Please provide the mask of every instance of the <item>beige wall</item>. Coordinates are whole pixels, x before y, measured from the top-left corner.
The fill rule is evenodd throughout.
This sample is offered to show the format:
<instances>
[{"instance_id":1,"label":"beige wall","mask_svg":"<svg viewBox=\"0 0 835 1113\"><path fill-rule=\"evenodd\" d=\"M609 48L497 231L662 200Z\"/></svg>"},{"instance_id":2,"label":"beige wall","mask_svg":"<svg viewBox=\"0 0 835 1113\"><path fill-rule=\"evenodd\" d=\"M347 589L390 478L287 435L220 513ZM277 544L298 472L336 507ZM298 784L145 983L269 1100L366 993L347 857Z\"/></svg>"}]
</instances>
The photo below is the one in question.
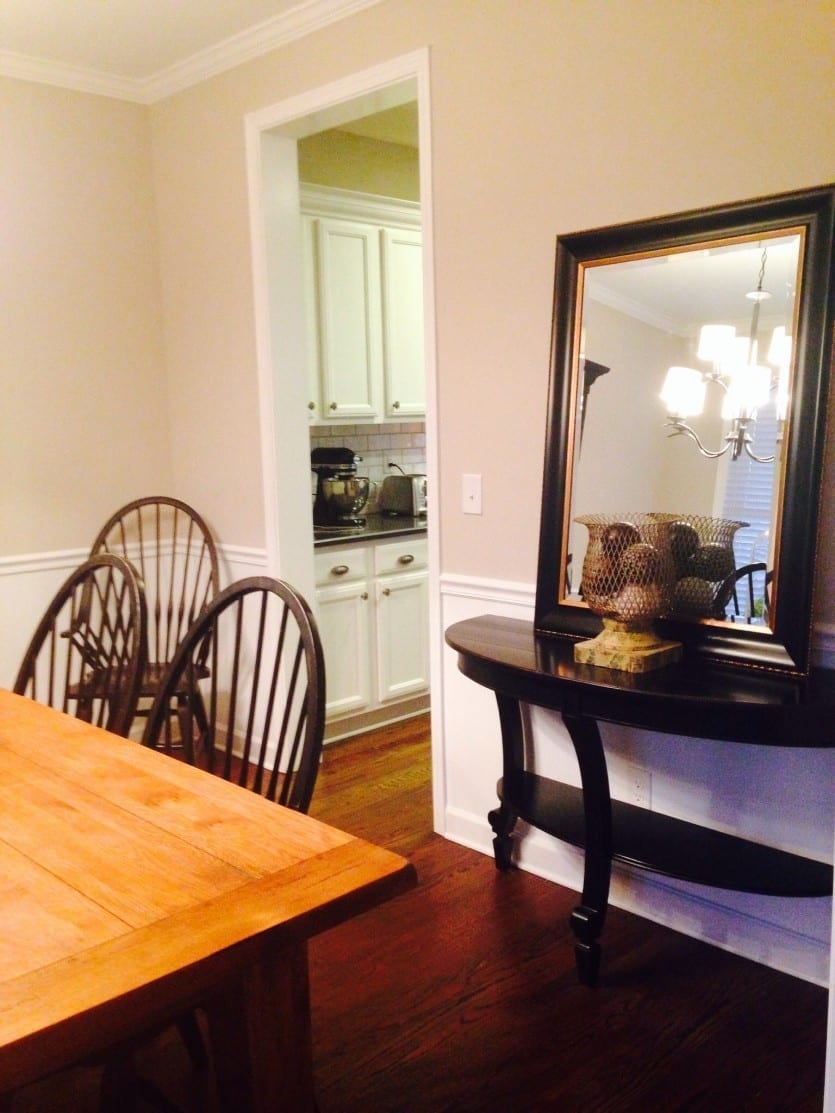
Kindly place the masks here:
<instances>
[{"instance_id":1,"label":"beige wall","mask_svg":"<svg viewBox=\"0 0 835 1113\"><path fill-rule=\"evenodd\" d=\"M391 0L151 108L159 206L169 369L175 400L200 393L199 421L175 403L174 472L204 485L204 503L212 500L227 537L261 545L254 350L243 140L244 114L430 43L431 51L441 513L443 570L530 583L535 574L555 236L563 232L815 184L833 178L832 83L827 4L807 3L800 23L794 3L578 3L531 0L474 4L463 0ZM484 515L460 514L460 475L465 471L484 475ZM826 496L825 522L835 526L835 496ZM828 596L820 608L831 620L835 610Z\"/></svg>"},{"instance_id":2,"label":"beige wall","mask_svg":"<svg viewBox=\"0 0 835 1113\"><path fill-rule=\"evenodd\" d=\"M332 129L309 136L298 143L299 178L302 182L330 186L410 201L419 201L419 180L418 151L412 148Z\"/></svg>"},{"instance_id":3,"label":"beige wall","mask_svg":"<svg viewBox=\"0 0 835 1113\"><path fill-rule=\"evenodd\" d=\"M103 521L116 506L148 490L171 487L166 386L162 344L147 109L115 100L0 78L0 256L0 383L0 556L88 546Z\"/></svg>"}]
</instances>

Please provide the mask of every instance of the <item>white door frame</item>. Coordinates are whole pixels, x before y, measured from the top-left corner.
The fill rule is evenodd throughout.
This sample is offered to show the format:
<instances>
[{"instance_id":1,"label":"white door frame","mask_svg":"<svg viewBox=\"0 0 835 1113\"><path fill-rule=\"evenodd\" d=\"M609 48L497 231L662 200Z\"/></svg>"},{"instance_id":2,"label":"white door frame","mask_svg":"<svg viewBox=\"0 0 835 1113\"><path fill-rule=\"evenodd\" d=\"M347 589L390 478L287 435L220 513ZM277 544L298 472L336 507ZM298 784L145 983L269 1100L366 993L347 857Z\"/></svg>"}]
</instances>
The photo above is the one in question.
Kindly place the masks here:
<instances>
[{"instance_id":1,"label":"white door frame","mask_svg":"<svg viewBox=\"0 0 835 1113\"><path fill-rule=\"evenodd\" d=\"M427 469L431 493L428 514L430 594L430 672L432 719L433 806L436 830L443 831L445 808L443 745L442 631L440 619L437 406L429 70L429 49L425 48L246 115L245 126L254 292L265 527L268 573L289 580L310 600L314 594L307 406L307 390L297 149L297 139L408 100L418 99L419 165L423 259L424 338L427 407L426 430Z\"/></svg>"}]
</instances>

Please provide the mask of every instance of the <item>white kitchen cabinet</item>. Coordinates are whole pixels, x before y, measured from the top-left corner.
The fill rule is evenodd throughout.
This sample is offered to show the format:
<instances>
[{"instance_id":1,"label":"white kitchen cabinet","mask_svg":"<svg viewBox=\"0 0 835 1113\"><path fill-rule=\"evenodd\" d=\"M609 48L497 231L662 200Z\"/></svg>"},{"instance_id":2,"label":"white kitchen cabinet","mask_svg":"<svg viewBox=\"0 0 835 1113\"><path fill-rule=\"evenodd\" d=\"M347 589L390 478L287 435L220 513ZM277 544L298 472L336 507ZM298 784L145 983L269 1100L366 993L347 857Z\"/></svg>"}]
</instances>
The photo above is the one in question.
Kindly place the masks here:
<instances>
[{"instance_id":1,"label":"white kitchen cabinet","mask_svg":"<svg viewBox=\"0 0 835 1113\"><path fill-rule=\"evenodd\" d=\"M317 620L324 651L326 672L326 713L329 718L367 709L372 702L372 660L369 652L372 636L371 580L373 576L373 553L368 547L352 546L344 549L329 548L315 552L314 561L316 586Z\"/></svg>"},{"instance_id":2,"label":"white kitchen cabinet","mask_svg":"<svg viewBox=\"0 0 835 1113\"><path fill-rule=\"evenodd\" d=\"M419 205L304 185L301 192L310 391L309 410L312 424L378 422L382 420L407 420L425 415L425 378L423 338L422 258Z\"/></svg>"},{"instance_id":3,"label":"white kitchen cabinet","mask_svg":"<svg viewBox=\"0 0 835 1113\"><path fill-rule=\"evenodd\" d=\"M342 422L359 418L379 419L382 407L383 338L379 230L374 226L350 221L319 218L315 225L317 276L317 305L319 372L323 416Z\"/></svg>"},{"instance_id":4,"label":"white kitchen cabinet","mask_svg":"<svg viewBox=\"0 0 835 1113\"><path fill-rule=\"evenodd\" d=\"M401 702L426 693L429 689L427 541L424 535L388 542L361 542L343 547L328 547L315 552L317 614L326 664L327 716L329 721L365 712L379 713L389 706L395 718Z\"/></svg>"},{"instance_id":5,"label":"white kitchen cabinet","mask_svg":"<svg viewBox=\"0 0 835 1113\"><path fill-rule=\"evenodd\" d=\"M424 571L390 576L377 580L376 584L377 698L381 703L417 694L428 689L428 573Z\"/></svg>"},{"instance_id":6,"label":"white kitchen cabinet","mask_svg":"<svg viewBox=\"0 0 835 1113\"><path fill-rule=\"evenodd\" d=\"M321 417L321 390L319 378L320 355L319 350L319 334L316 311L315 218L308 216L302 216L302 243L303 291L305 314L305 329L307 340L306 378L308 394L308 415L311 422Z\"/></svg>"},{"instance_id":7,"label":"white kitchen cabinet","mask_svg":"<svg viewBox=\"0 0 835 1113\"><path fill-rule=\"evenodd\" d=\"M326 660L326 713L329 718L366 709L372 703L371 665L368 647L371 636L369 594L368 585L360 581L317 590L318 620Z\"/></svg>"},{"instance_id":8,"label":"white kitchen cabinet","mask_svg":"<svg viewBox=\"0 0 835 1113\"><path fill-rule=\"evenodd\" d=\"M422 272L422 255L421 236L417 229L381 229L382 269L382 295L384 398L386 418L424 417L426 410L425 371L423 333Z\"/></svg>"}]
</instances>

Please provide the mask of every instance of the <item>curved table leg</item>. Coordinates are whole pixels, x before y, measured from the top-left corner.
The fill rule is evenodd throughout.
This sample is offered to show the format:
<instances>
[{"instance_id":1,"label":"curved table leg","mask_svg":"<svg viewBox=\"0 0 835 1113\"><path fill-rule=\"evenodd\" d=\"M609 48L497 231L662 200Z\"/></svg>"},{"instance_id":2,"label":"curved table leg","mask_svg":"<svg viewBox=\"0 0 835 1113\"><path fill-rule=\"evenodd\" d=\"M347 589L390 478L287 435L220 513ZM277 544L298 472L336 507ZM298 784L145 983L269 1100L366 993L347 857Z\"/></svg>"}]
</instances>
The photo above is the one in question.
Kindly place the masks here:
<instances>
[{"instance_id":1,"label":"curved table leg","mask_svg":"<svg viewBox=\"0 0 835 1113\"><path fill-rule=\"evenodd\" d=\"M489 812L487 817L495 836L493 840L494 857L496 868L502 871L506 871L513 868L512 850L513 846L512 833L517 817L516 813L503 801L499 807Z\"/></svg>"},{"instance_id":2,"label":"curved table leg","mask_svg":"<svg viewBox=\"0 0 835 1113\"><path fill-rule=\"evenodd\" d=\"M596 721L585 718L577 712L564 708L562 715L577 756L583 791L585 830L585 852L582 903L572 912L570 921L575 940L575 958L580 981L587 986L597 985L601 952L599 940L606 916L611 872L612 844L611 802L605 756L599 731Z\"/></svg>"},{"instance_id":3,"label":"curved table leg","mask_svg":"<svg viewBox=\"0 0 835 1113\"><path fill-rule=\"evenodd\" d=\"M521 771L524 766L524 729L520 705L518 700L496 693L501 729L503 757L503 782L508 783L513 773ZM496 868L505 872L513 867L512 854L513 845L512 834L517 818L517 813L502 795L500 790L500 806L488 813L488 820L495 835L493 845Z\"/></svg>"}]
</instances>

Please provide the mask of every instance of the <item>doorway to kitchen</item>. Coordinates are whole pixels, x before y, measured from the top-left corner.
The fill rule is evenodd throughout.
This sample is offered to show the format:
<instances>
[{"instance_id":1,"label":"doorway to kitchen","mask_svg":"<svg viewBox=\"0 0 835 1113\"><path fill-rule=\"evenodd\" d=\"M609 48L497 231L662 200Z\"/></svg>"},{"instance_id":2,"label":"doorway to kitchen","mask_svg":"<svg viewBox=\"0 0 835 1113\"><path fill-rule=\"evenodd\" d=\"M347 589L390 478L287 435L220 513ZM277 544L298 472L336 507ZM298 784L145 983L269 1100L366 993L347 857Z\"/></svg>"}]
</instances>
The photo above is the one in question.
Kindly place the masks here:
<instances>
[{"instance_id":1,"label":"doorway to kitchen","mask_svg":"<svg viewBox=\"0 0 835 1113\"><path fill-rule=\"evenodd\" d=\"M316 597L312 536L308 370L309 309L304 296L304 262L299 174L299 140L413 103L417 104L419 194L423 247L424 364L426 393L425 468L431 492L437 465L432 222L429 123L428 51L421 51L296 97L246 117L246 128L254 282L267 558L269 572L294 583L310 600ZM441 641L438 581L438 502L430 498L427 519L429 581L428 634L432 704L433 807L436 829L441 827L444 798L441 717Z\"/></svg>"}]
</instances>

